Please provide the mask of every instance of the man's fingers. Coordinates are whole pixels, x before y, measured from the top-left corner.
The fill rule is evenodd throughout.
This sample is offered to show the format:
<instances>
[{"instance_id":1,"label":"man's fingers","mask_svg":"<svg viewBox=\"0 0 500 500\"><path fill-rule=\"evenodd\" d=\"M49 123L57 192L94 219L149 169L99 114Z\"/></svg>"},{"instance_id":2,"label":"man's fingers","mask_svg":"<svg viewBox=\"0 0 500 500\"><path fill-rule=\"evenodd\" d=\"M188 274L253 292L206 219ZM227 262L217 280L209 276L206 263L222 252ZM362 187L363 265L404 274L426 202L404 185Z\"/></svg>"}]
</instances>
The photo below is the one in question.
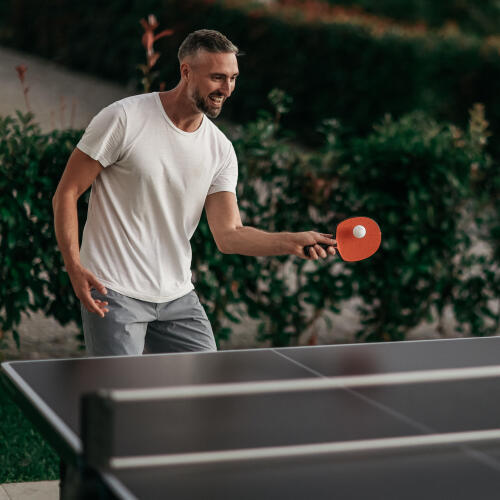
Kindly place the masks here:
<instances>
[{"instance_id":1,"label":"man's fingers","mask_svg":"<svg viewBox=\"0 0 500 500\"><path fill-rule=\"evenodd\" d=\"M337 240L327 236L328 235L320 235L322 236L317 243L320 243L328 245L337 245Z\"/></svg>"},{"instance_id":2,"label":"man's fingers","mask_svg":"<svg viewBox=\"0 0 500 500\"><path fill-rule=\"evenodd\" d=\"M89 286L89 288L94 288L100 293L104 295L108 294L106 289L93 273L87 270L86 269L85 278Z\"/></svg>"},{"instance_id":3,"label":"man's fingers","mask_svg":"<svg viewBox=\"0 0 500 500\"><path fill-rule=\"evenodd\" d=\"M90 299L93 303L94 306L91 312L95 312L104 318L104 313L110 311L104 307L109 303L98 299L92 299L89 292ZM93 274L89 280L89 284L97 290L100 294L105 295L107 294L107 290L98 280Z\"/></svg>"},{"instance_id":4,"label":"man's fingers","mask_svg":"<svg viewBox=\"0 0 500 500\"><path fill-rule=\"evenodd\" d=\"M101 311L105 313L109 312L109 310L106 306L108 305L108 302L104 301L101 301L97 299L94 301Z\"/></svg>"},{"instance_id":5,"label":"man's fingers","mask_svg":"<svg viewBox=\"0 0 500 500\"><path fill-rule=\"evenodd\" d=\"M82 267L80 267L70 274L70 278L76 295L81 302L85 309L91 313L94 313L104 318L104 314L109 311L106 307L109 303L96 299L95 301L91 294L91 289L95 289L101 294L106 295L108 290L100 283L96 276L94 276L92 272Z\"/></svg>"},{"instance_id":6,"label":"man's fingers","mask_svg":"<svg viewBox=\"0 0 500 500\"><path fill-rule=\"evenodd\" d=\"M315 246L311 246L309 249L309 259L312 260L318 260L319 257L318 256L316 251L316 247Z\"/></svg>"},{"instance_id":7,"label":"man's fingers","mask_svg":"<svg viewBox=\"0 0 500 500\"><path fill-rule=\"evenodd\" d=\"M90 292L86 292L81 300L84 306L89 312L94 313L104 318L105 312L109 312L109 310L104 308L107 303L99 300L94 300L91 295Z\"/></svg>"},{"instance_id":8,"label":"man's fingers","mask_svg":"<svg viewBox=\"0 0 500 500\"><path fill-rule=\"evenodd\" d=\"M321 243L321 251L320 255L324 258L325 258L329 255L335 255L336 251L335 249L337 245L337 241L329 236L333 236L331 235L322 235L322 239L317 243ZM328 245L325 249L324 245Z\"/></svg>"},{"instance_id":9,"label":"man's fingers","mask_svg":"<svg viewBox=\"0 0 500 500\"><path fill-rule=\"evenodd\" d=\"M327 256L327 254L324 248L319 245L315 245L316 254L322 258L326 258Z\"/></svg>"},{"instance_id":10,"label":"man's fingers","mask_svg":"<svg viewBox=\"0 0 500 500\"><path fill-rule=\"evenodd\" d=\"M94 288L100 293L104 295L108 294L107 293L107 291L105 287L95 278L94 278L91 283Z\"/></svg>"},{"instance_id":11,"label":"man's fingers","mask_svg":"<svg viewBox=\"0 0 500 500\"><path fill-rule=\"evenodd\" d=\"M330 255L335 255L336 253L337 240L332 238L333 235L329 233L321 233L310 231L309 235L313 237L316 241L312 244L306 245L308 254L308 260L318 260L318 258L326 258ZM307 252L306 255L307 258Z\"/></svg>"},{"instance_id":12,"label":"man's fingers","mask_svg":"<svg viewBox=\"0 0 500 500\"><path fill-rule=\"evenodd\" d=\"M104 317L104 313L92 299L89 301L83 302L83 303L86 308L90 313L94 313L100 316L100 317Z\"/></svg>"},{"instance_id":13,"label":"man's fingers","mask_svg":"<svg viewBox=\"0 0 500 500\"><path fill-rule=\"evenodd\" d=\"M336 251L335 247L329 245L319 244L315 244L307 247L308 254L304 252L308 260L318 260L318 258L326 258L330 255L335 255Z\"/></svg>"}]
</instances>

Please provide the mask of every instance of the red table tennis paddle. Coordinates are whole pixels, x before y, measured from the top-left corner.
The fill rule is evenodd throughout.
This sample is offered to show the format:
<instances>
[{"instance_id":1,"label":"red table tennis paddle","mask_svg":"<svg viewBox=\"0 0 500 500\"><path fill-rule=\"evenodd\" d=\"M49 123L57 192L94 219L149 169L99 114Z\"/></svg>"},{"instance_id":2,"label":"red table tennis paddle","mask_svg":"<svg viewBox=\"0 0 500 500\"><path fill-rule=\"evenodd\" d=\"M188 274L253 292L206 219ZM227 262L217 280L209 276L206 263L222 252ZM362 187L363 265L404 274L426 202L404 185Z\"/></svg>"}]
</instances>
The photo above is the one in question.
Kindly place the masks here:
<instances>
[{"instance_id":1,"label":"red table tennis paddle","mask_svg":"<svg viewBox=\"0 0 500 500\"><path fill-rule=\"evenodd\" d=\"M367 217L354 217L345 220L338 224L336 232L336 237L337 245L332 245L337 249L339 254L343 260L351 262L363 260L373 255L379 248L381 241L381 232L379 226L374 220ZM309 250L312 245L304 246L304 254L309 257ZM320 246L326 250L330 245L320 243Z\"/></svg>"}]
</instances>

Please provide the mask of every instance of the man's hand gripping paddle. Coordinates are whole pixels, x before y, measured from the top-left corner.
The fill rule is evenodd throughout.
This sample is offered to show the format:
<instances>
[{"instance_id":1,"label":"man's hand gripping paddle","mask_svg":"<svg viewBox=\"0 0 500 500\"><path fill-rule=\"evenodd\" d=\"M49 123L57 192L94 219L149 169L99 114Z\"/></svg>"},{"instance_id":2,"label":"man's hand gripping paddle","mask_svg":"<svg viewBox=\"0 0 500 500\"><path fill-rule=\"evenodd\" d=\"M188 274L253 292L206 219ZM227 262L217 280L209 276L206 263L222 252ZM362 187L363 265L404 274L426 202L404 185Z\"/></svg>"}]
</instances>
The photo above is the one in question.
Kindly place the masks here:
<instances>
[{"instance_id":1,"label":"man's hand gripping paddle","mask_svg":"<svg viewBox=\"0 0 500 500\"><path fill-rule=\"evenodd\" d=\"M379 248L381 241L381 232L377 223L372 219L365 217L353 217L343 221L337 226L336 237L337 245L335 247L343 260L351 262L363 260L373 255ZM312 245L304 246L304 254L309 257L309 250ZM329 245L320 244L326 250Z\"/></svg>"}]
</instances>

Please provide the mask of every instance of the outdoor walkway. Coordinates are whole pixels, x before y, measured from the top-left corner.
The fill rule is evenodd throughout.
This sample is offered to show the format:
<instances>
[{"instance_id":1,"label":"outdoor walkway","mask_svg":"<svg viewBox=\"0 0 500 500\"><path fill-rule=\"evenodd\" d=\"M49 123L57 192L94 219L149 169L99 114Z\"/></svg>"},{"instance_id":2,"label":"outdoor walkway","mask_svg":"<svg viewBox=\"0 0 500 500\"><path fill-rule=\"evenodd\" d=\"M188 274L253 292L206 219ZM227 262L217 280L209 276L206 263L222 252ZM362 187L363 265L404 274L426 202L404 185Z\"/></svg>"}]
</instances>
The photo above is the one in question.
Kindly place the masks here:
<instances>
[{"instance_id":1,"label":"outdoor walkway","mask_svg":"<svg viewBox=\"0 0 500 500\"><path fill-rule=\"evenodd\" d=\"M41 482L11 483L0 485L0 500L55 500L59 499L59 481L43 481Z\"/></svg>"},{"instance_id":2,"label":"outdoor walkway","mask_svg":"<svg viewBox=\"0 0 500 500\"><path fill-rule=\"evenodd\" d=\"M16 110L27 111L22 89L15 67L22 64L28 68L25 77L25 83L29 88L28 98L32 110L36 116L36 122L42 126L42 130L47 131L56 128L63 128L72 125L76 128L85 128L93 116L101 109L114 101L133 94L134 90L125 88L112 83L69 70L46 60L9 49L0 47L0 87L1 91L0 108L0 115L14 114ZM73 104L75 105L74 119L71 124L71 119Z\"/></svg>"}]
</instances>

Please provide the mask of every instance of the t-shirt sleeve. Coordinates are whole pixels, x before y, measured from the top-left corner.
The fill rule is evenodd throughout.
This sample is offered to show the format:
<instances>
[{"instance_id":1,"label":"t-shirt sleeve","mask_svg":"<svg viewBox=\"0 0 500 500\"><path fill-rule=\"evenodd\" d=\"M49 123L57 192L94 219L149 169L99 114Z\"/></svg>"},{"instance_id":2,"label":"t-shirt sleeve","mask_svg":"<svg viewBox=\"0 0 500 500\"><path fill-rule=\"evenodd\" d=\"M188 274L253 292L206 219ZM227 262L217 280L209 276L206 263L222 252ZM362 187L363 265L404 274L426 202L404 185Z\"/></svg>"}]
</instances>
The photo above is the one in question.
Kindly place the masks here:
<instances>
[{"instance_id":1,"label":"t-shirt sleeve","mask_svg":"<svg viewBox=\"0 0 500 500\"><path fill-rule=\"evenodd\" d=\"M77 145L77 148L88 155L95 160L99 161L104 168L117 162L122 152L126 126L126 116L124 108L119 102L115 102L100 111L91 121Z\"/></svg>"},{"instance_id":2,"label":"t-shirt sleeve","mask_svg":"<svg viewBox=\"0 0 500 500\"><path fill-rule=\"evenodd\" d=\"M224 163L214 176L207 195L222 191L228 191L236 194L236 189L238 174L238 164L233 145L229 142L230 148L227 157Z\"/></svg>"}]
</instances>

